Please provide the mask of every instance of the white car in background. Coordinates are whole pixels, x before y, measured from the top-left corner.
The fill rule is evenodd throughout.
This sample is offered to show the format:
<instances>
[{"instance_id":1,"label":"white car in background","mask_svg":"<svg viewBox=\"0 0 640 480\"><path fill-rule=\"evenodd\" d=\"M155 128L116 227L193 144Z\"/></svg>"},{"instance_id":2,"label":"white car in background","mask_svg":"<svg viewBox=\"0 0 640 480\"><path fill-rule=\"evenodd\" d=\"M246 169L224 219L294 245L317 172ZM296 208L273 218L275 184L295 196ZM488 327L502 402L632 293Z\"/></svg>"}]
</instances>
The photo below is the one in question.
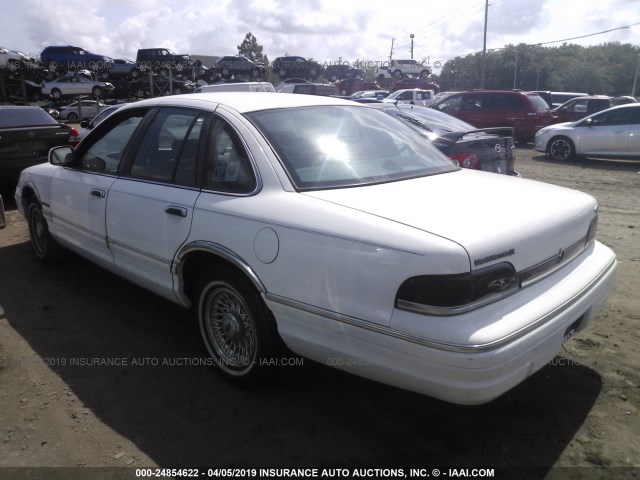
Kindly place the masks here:
<instances>
[{"instance_id":1,"label":"white car in background","mask_svg":"<svg viewBox=\"0 0 640 480\"><path fill-rule=\"evenodd\" d=\"M80 123L82 130L78 134L78 142L88 135L91 130L96 127L110 115L117 110L129 104L127 103L118 103L120 104L110 105L103 109L89 121L85 120Z\"/></svg>"},{"instance_id":2,"label":"white car in background","mask_svg":"<svg viewBox=\"0 0 640 480\"><path fill-rule=\"evenodd\" d=\"M385 103L396 103L418 105L426 107L433 105L435 102L435 93L433 90L415 89L401 89L403 90L398 90L390 94L382 100Z\"/></svg>"},{"instance_id":3,"label":"white car in background","mask_svg":"<svg viewBox=\"0 0 640 480\"><path fill-rule=\"evenodd\" d=\"M42 95L49 95L56 101L64 96L79 95L92 95L95 97L100 97L106 92L113 90L114 86L110 82L96 81L87 78L83 75L65 75L51 81L45 82L42 91Z\"/></svg>"},{"instance_id":4,"label":"white car in background","mask_svg":"<svg viewBox=\"0 0 640 480\"><path fill-rule=\"evenodd\" d=\"M569 161L578 156L605 158L640 159L640 103L631 103L610 108L591 115L575 122L570 122L551 125L538 130L535 136L535 150L542 152L554 160L559 161Z\"/></svg>"},{"instance_id":5,"label":"white car in background","mask_svg":"<svg viewBox=\"0 0 640 480\"><path fill-rule=\"evenodd\" d=\"M107 108L108 108L108 105L96 100L83 99L83 100L73 102L69 104L62 106L58 109L59 113L59 118L70 121L77 121L83 119L91 119Z\"/></svg>"},{"instance_id":6,"label":"white car in background","mask_svg":"<svg viewBox=\"0 0 640 480\"><path fill-rule=\"evenodd\" d=\"M381 111L351 101L321 96L229 92L156 98L130 104L113 113L75 148L61 147L51 150L48 163L23 170L16 191L16 205L27 219L34 252L44 262L54 261L64 247L182 306L192 308L205 345L219 372L235 382L253 383L273 367L281 341L297 354L362 376L455 403L476 404L491 401L549 363L573 334L591 324L612 290L617 263L613 251L596 240L597 204L593 197L577 191L528 180L459 168L412 128Z\"/></svg>"}]
</instances>

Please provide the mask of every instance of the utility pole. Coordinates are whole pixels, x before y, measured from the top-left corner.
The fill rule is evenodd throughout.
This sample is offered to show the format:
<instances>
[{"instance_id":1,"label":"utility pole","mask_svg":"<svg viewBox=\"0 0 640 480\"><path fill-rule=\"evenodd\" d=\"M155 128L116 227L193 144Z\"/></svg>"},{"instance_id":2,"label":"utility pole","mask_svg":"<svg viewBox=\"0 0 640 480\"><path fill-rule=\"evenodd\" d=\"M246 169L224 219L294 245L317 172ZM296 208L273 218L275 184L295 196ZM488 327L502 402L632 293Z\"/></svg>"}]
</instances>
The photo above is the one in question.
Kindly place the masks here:
<instances>
[{"instance_id":1,"label":"utility pole","mask_svg":"<svg viewBox=\"0 0 640 480\"><path fill-rule=\"evenodd\" d=\"M480 89L484 89L485 85L486 65L486 45L487 29L488 7L489 5L488 0L485 0L485 7L484 30L484 34L483 45L481 70Z\"/></svg>"},{"instance_id":2,"label":"utility pole","mask_svg":"<svg viewBox=\"0 0 640 480\"><path fill-rule=\"evenodd\" d=\"M518 51L516 46L515 53L515 61L514 74L514 78L513 89L515 90L517 87L517 80L518 60Z\"/></svg>"},{"instance_id":3,"label":"utility pole","mask_svg":"<svg viewBox=\"0 0 640 480\"><path fill-rule=\"evenodd\" d=\"M635 74L634 79L633 85L632 87L631 96L635 98L636 87L639 73L640 69L640 53L638 56L638 63Z\"/></svg>"},{"instance_id":4,"label":"utility pole","mask_svg":"<svg viewBox=\"0 0 640 480\"><path fill-rule=\"evenodd\" d=\"M393 47L395 38L392 38L391 48L389 56L389 62L391 62L393 53Z\"/></svg>"},{"instance_id":5,"label":"utility pole","mask_svg":"<svg viewBox=\"0 0 640 480\"><path fill-rule=\"evenodd\" d=\"M411 44L411 49L410 54L411 54L410 58L413 59L414 45L414 34L410 34Z\"/></svg>"}]
</instances>

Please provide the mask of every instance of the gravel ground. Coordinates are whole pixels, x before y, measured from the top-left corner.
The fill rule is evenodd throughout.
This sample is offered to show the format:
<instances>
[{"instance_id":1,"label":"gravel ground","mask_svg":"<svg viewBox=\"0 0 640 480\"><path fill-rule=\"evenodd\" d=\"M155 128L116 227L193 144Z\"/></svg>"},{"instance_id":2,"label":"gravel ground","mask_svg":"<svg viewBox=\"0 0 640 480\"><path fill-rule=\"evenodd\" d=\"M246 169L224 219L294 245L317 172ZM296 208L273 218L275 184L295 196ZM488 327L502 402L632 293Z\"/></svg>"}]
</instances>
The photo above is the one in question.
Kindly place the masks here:
<instances>
[{"instance_id":1,"label":"gravel ground","mask_svg":"<svg viewBox=\"0 0 640 480\"><path fill-rule=\"evenodd\" d=\"M223 381L205 361L206 357L185 311L78 258L50 268L39 263L31 252L26 225L6 196L8 227L0 232L0 468L0 478L49 478L56 473L65 478L135 478L135 471L110 467L127 467L349 468L401 468L407 477L439 469L443 477L455 476L460 468L494 469L495 478L636 478L640 477L639 363L640 277L640 244L637 234L640 216L640 163L586 160L556 165L528 148L518 148L517 168L528 178L579 189L594 195L600 203L599 240L613 248L620 264L614 294L592 327L571 340L556 360L516 388L487 406L461 407L375 383L299 358L286 365L271 385L258 391L241 390ZM73 467L51 471L10 467ZM408 468L424 468L424 472L410 472Z\"/></svg>"}]
</instances>

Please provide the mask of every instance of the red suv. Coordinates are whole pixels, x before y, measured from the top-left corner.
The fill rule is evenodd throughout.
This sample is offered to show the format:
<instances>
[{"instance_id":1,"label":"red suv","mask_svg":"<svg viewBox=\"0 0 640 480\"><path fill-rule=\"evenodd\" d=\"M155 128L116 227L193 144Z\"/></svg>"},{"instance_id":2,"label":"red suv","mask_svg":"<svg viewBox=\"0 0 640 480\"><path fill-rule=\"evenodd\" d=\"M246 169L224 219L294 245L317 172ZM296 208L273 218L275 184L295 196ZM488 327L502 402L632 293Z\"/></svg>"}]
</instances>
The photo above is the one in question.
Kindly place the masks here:
<instances>
[{"instance_id":1,"label":"red suv","mask_svg":"<svg viewBox=\"0 0 640 480\"><path fill-rule=\"evenodd\" d=\"M517 142L524 143L533 141L536 131L552 123L553 118L547 103L538 94L516 91L502 91L475 90L456 93L447 97L431 107L456 117L478 128L499 127L514 127L514 136Z\"/></svg>"}]
</instances>

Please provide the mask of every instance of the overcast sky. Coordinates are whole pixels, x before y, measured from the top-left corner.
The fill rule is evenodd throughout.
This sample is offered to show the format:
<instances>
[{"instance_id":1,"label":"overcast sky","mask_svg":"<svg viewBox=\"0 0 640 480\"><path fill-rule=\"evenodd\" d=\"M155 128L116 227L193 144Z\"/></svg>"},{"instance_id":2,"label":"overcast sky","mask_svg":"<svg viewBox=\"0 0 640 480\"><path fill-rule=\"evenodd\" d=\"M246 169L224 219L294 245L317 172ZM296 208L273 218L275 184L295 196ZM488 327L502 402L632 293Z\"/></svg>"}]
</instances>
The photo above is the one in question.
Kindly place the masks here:
<instances>
[{"instance_id":1,"label":"overcast sky","mask_svg":"<svg viewBox=\"0 0 640 480\"><path fill-rule=\"evenodd\" d=\"M481 50L483 41L484 0L214 0L97 0L74 2L51 2L47 0L0 0L2 15L0 19L0 46L23 51L37 55L48 45L69 44L112 57L134 59L138 48L167 47L182 53L217 56L234 54L247 32L253 32L269 59L285 54L311 57L322 62L366 60L387 61L394 38L394 58L410 58L410 34L414 34L414 58L432 63ZM487 48L500 48L508 44L535 44L590 34L636 23L633 27L571 41L585 46L615 41L640 45L640 0L491 0L489 8Z\"/></svg>"}]
</instances>

